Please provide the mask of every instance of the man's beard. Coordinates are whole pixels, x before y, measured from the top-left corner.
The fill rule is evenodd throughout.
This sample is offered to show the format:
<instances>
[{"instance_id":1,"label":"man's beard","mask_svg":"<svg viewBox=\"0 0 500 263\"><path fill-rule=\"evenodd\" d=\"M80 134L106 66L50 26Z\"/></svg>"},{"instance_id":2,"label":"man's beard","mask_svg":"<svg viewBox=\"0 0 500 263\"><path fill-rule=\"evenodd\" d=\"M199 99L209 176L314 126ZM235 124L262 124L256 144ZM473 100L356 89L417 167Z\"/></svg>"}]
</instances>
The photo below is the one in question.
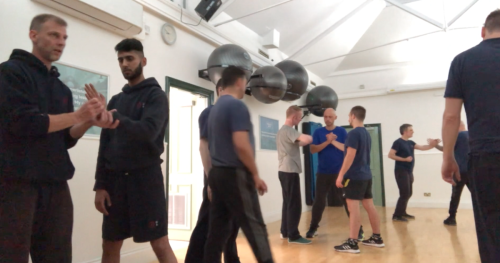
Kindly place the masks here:
<instances>
[{"instance_id":1,"label":"man's beard","mask_svg":"<svg viewBox=\"0 0 500 263\"><path fill-rule=\"evenodd\" d=\"M135 79L141 76L143 71L141 62L135 70L133 70L132 74L128 76L124 73L123 74L124 78L130 81Z\"/></svg>"}]
</instances>

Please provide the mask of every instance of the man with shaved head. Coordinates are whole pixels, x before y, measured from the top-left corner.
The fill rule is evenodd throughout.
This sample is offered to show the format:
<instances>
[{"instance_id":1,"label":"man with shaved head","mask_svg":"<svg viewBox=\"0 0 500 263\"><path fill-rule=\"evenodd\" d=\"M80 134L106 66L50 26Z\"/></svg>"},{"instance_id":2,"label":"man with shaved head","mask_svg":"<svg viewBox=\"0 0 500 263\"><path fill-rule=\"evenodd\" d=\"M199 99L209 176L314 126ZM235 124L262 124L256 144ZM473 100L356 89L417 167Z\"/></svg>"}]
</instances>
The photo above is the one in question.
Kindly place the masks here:
<instances>
[{"instance_id":1,"label":"man with shaved head","mask_svg":"<svg viewBox=\"0 0 500 263\"><path fill-rule=\"evenodd\" d=\"M335 183L344 159L344 145L347 134L346 130L342 127L335 126L335 121L337 117L336 111L332 108L327 108L323 114L325 127L315 130L313 137L313 141L310 148L312 154L318 153L318 170L316 176L316 194L312 210L312 216L310 228L306 235L307 238L312 238L317 235L317 231L326 205L326 199L328 192ZM345 199L343 198L341 190L337 189L339 196L343 203L347 213L349 215ZM360 240L364 237L360 228Z\"/></svg>"}]
</instances>

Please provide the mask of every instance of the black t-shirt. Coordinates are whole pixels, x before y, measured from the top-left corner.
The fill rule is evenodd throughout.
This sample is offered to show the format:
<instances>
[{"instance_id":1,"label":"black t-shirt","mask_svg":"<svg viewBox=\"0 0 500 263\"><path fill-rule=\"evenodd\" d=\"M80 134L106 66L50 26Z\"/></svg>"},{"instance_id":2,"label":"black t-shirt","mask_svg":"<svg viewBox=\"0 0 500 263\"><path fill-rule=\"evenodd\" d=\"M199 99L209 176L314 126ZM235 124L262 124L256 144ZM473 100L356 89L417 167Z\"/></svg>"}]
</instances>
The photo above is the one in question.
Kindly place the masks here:
<instances>
[{"instance_id":1,"label":"black t-shirt","mask_svg":"<svg viewBox=\"0 0 500 263\"><path fill-rule=\"evenodd\" d=\"M367 130L363 127L357 127L349 132L346 139L345 146L345 152L347 155L347 149L350 148L356 149L356 153L355 157L351 166L344 176L345 179L358 180L368 180L372 179L372 176L370 168L370 162L371 140L370 136Z\"/></svg>"},{"instance_id":2,"label":"black t-shirt","mask_svg":"<svg viewBox=\"0 0 500 263\"><path fill-rule=\"evenodd\" d=\"M413 158L412 162L406 162L396 161L395 170L399 170L402 169L406 170L410 172L413 172L414 164L415 163L414 150L416 143L410 140L406 141L401 138L398 138L393 144L391 148L395 150L396 152L396 156L403 158L406 158L410 156Z\"/></svg>"},{"instance_id":3,"label":"black t-shirt","mask_svg":"<svg viewBox=\"0 0 500 263\"><path fill-rule=\"evenodd\" d=\"M445 98L458 98L463 100L467 117L469 132L469 140L471 153L485 152L490 153L500 153L500 105L499 101L500 95L500 38L483 40L480 44L458 55L452 62L447 83L445 94Z\"/></svg>"}]
</instances>

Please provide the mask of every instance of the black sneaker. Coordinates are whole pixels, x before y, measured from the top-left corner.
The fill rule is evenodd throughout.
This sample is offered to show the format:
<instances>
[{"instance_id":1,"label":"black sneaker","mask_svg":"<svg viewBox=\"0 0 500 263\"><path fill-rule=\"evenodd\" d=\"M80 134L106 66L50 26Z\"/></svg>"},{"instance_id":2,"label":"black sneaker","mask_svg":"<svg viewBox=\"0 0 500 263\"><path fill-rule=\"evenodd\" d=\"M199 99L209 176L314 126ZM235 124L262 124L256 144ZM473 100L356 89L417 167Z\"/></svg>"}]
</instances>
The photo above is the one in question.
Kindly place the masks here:
<instances>
[{"instance_id":1,"label":"black sneaker","mask_svg":"<svg viewBox=\"0 0 500 263\"><path fill-rule=\"evenodd\" d=\"M358 235L358 239L356 239L360 242L364 240L364 232L362 228L362 227L361 225Z\"/></svg>"},{"instance_id":2,"label":"black sneaker","mask_svg":"<svg viewBox=\"0 0 500 263\"><path fill-rule=\"evenodd\" d=\"M360 251L357 242L353 239L349 239L345 241L344 242L342 245L336 246L335 245L334 249L339 252L352 253L360 253Z\"/></svg>"},{"instance_id":3,"label":"black sneaker","mask_svg":"<svg viewBox=\"0 0 500 263\"><path fill-rule=\"evenodd\" d=\"M318 234L317 235L317 230L311 229L306 233L306 238L310 238L309 239L316 237Z\"/></svg>"},{"instance_id":4,"label":"black sneaker","mask_svg":"<svg viewBox=\"0 0 500 263\"><path fill-rule=\"evenodd\" d=\"M401 217L403 217L407 219L415 219L415 216L407 214L406 214Z\"/></svg>"},{"instance_id":5,"label":"black sneaker","mask_svg":"<svg viewBox=\"0 0 500 263\"><path fill-rule=\"evenodd\" d=\"M443 223L446 225L452 226L456 226L457 224L455 217L449 216Z\"/></svg>"},{"instance_id":6,"label":"black sneaker","mask_svg":"<svg viewBox=\"0 0 500 263\"><path fill-rule=\"evenodd\" d=\"M385 245L381 237L377 237L372 235L369 239L362 242L363 244L364 245L376 247L381 248L385 247Z\"/></svg>"},{"instance_id":7,"label":"black sneaker","mask_svg":"<svg viewBox=\"0 0 500 263\"><path fill-rule=\"evenodd\" d=\"M401 216L393 216L392 220L394 221L407 222L409 221L405 218Z\"/></svg>"}]
</instances>

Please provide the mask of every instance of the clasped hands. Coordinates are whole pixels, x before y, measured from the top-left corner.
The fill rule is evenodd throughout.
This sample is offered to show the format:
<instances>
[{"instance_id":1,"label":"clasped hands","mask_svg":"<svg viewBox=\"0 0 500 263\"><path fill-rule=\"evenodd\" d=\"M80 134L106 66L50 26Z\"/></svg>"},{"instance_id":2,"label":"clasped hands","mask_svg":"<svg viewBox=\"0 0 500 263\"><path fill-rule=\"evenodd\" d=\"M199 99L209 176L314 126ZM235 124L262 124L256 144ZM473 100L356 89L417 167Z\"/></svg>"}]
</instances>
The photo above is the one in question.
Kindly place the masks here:
<instances>
[{"instance_id":1,"label":"clasped hands","mask_svg":"<svg viewBox=\"0 0 500 263\"><path fill-rule=\"evenodd\" d=\"M441 139L434 139L428 138L430 139L427 139L428 144L433 147L437 146L441 141Z\"/></svg>"},{"instance_id":2,"label":"clasped hands","mask_svg":"<svg viewBox=\"0 0 500 263\"><path fill-rule=\"evenodd\" d=\"M326 133L326 138L329 143L331 143L337 139L337 135L336 135L332 133L328 133L327 135Z\"/></svg>"},{"instance_id":3,"label":"clasped hands","mask_svg":"<svg viewBox=\"0 0 500 263\"><path fill-rule=\"evenodd\" d=\"M106 111L107 102L106 99L103 95L96 91L95 87L91 84L85 84L85 89L86 93L85 95L88 101L87 103L98 101L98 103L102 105L103 109L100 113L98 113L95 117L91 119L92 125L100 127L106 129L113 129L117 128L119 124L119 120L113 121L113 114L111 114L117 110Z\"/></svg>"}]
</instances>

